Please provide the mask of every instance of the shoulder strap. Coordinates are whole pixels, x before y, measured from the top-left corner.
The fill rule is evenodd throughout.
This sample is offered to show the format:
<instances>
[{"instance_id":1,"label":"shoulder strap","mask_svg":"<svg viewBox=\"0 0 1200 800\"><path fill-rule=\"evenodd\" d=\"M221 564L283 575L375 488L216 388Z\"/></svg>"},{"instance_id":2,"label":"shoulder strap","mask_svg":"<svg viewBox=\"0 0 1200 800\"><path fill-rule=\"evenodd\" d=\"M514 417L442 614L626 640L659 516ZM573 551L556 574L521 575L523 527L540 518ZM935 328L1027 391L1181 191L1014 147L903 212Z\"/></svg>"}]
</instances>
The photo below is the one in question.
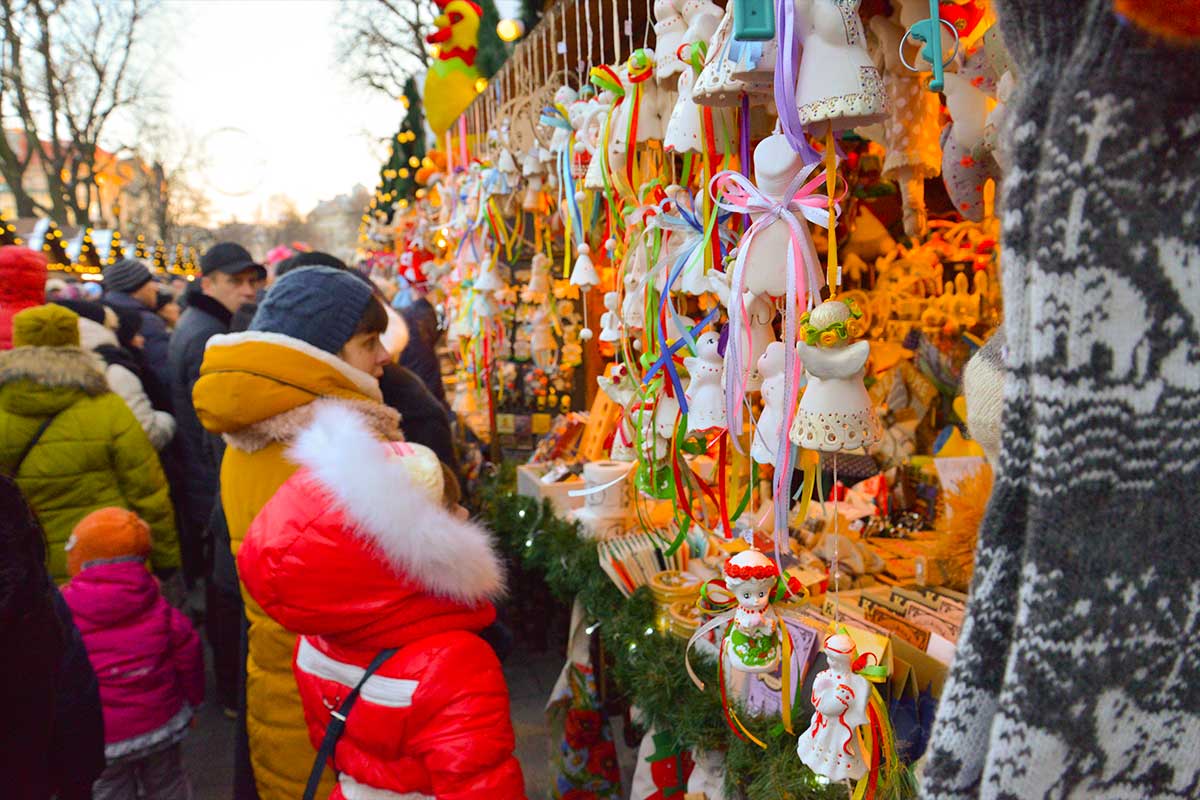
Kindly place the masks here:
<instances>
[{"instance_id":1,"label":"shoulder strap","mask_svg":"<svg viewBox=\"0 0 1200 800\"><path fill-rule=\"evenodd\" d=\"M12 469L10 477L16 478L24 462L32 450L53 422L65 408L44 419L31 439L27 443L15 462Z\"/></svg>"},{"instance_id":2,"label":"shoulder strap","mask_svg":"<svg viewBox=\"0 0 1200 800\"><path fill-rule=\"evenodd\" d=\"M397 652L398 648L389 648L379 652L364 672L362 677L336 711L331 709L330 718L303 796L303 800L314 800L327 762L332 758L337 744L344 730L347 718L363 687L372 675L389 659Z\"/></svg>"}]
</instances>

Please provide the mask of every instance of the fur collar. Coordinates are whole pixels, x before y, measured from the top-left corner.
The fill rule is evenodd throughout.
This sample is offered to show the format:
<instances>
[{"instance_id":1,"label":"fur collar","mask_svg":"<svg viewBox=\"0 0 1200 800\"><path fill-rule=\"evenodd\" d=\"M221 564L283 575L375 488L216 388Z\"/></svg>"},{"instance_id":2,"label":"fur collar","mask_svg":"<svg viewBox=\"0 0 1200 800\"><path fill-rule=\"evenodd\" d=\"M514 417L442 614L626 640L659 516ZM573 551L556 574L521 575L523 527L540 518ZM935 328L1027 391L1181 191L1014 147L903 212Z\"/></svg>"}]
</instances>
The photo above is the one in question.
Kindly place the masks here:
<instances>
[{"instance_id":1,"label":"fur collar","mask_svg":"<svg viewBox=\"0 0 1200 800\"><path fill-rule=\"evenodd\" d=\"M227 331L232 319L232 313L216 299L200 291L188 292L186 299L187 306L216 319Z\"/></svg>"},{"instance_id":2,"label":"fur collar","mask_svg":"<svg viewBox=\"0 0 1200 800\"><path fill-rule=\"evenodd\" d=\"M343 398L321 398L232 432L225 433L223 437L226 443L248 453L254 453L274 443L283 442L292 442L303 430L311 425L318 411L325 406L341 406L353 410L370 429L376 438L398 441L403 438L399 428L400 413L388 406L372 401Z\"/></svg>"},{"instance_id":3,"label":"fur collar","mask_svg":"<svg viewBox=\"0 0 1200 800\"><path fill-rule=\"evenodd\" d=\"M390 459L362 417L343 405L325 405L317 409L310 424L297 438L288 456L308 470L314 482L328 492L362 538L397 571L437 595L457 601L477 603L503 594L503 569L488 532L476 522L458 520L441 505L430 501L410 479L401 459Z\"/></svg>"},{"instance_id":4,"label":"fur collar","mask_svg":"<svg viewBox=\"0 0 1200 800\"><path fill-rule=\"evenodd\" d=\"M0 386L18 380L28 380L44 386L78 389L92 396L103 395L110 389L103 373L98 370L92 355L77 347L54 347L26 346L0 354Z\"/></svg>"}]
</instances>

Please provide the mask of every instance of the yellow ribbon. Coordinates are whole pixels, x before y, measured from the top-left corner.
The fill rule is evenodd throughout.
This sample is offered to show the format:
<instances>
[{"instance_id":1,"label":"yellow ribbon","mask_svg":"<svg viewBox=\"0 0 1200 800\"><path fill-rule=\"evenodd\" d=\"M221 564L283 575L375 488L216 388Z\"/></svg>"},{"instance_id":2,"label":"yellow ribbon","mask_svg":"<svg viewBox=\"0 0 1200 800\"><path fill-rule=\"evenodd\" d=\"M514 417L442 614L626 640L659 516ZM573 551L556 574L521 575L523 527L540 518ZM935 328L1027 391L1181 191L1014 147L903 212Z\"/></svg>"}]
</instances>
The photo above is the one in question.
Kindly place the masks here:
<instances>
[{"instance_id":1,"label":"yellow ribbon","mask_svg":"<svg viewBox=\"0 0 1200 800\"><path fill-rule=\"evenodd\" d=\"M826 184L828 197L829 219L828 231L827 282L830 300L836 295L838 286L840 282L836 236L836 200L837 162L832 125L830 125L826 133L825 150Z\"/></svg>"}]
</instances>

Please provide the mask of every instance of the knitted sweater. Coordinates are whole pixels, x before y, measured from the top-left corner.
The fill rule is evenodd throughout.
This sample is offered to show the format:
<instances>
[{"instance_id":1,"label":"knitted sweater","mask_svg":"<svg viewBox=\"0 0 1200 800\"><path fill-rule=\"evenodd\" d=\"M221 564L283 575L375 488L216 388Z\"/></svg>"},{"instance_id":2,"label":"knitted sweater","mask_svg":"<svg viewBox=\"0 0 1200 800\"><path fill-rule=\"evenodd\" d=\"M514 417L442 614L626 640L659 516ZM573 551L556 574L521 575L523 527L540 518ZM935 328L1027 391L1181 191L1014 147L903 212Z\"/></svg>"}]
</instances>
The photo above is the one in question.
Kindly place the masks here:
<instances>
[{"instance_id":1,"label":"knitted sweater","mask_svg":"<svg viewBox=\"0 0 1200 800\"><path fill-rule=\"evenodd\" d=\"M1200 490L1200 51L1169 50L1119 22L1105 1L996 0L1000 24L1021 76L1005 136L1013 164L1003 186L1003 284L1006 319L1004 413L995 490L980 535L971 604L950 679L942 697L923 787L924 797L945 800L964 798L1191 798L1200 796L1200 521L1194 506Z\"/></svg>"}]
</instances>

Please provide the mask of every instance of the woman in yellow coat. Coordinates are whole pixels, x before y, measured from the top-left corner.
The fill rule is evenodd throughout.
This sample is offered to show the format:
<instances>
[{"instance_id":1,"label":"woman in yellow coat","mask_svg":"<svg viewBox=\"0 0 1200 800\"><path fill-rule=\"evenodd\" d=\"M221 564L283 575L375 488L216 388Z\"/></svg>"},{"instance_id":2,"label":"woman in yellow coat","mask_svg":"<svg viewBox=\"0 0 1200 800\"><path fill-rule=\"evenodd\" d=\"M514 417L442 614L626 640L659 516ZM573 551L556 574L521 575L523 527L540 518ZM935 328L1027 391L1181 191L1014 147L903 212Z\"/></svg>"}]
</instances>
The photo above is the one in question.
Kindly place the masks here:
<instances>
[{"instance_id":1,"label":"woman in yellow coat","mask_svg":"<svg viewBox=\"0 0 1200 800\"><path fill-rule=\"evenodd\" d=\"M398 413L382 404L377 378L390 358L380 341L388 316L367 282L345 271L324 267L312 267L287 273L270 289L247 332L215 336L209 341L193 397L199 419L208 431L223 436L227 445L220 473L220 490L235 557L251 521L283 482L298 468L284 454L294 435L306 425L319 405L334 402L356 409L379 438L400 440ZM246 695L251 760L260 800L294 800L302 796L314 756L291 666L296 637L271 620L243 590L249 624ZM327 797L333 784L328 772L319 797Z\"/></svg>"}]
</instances>

